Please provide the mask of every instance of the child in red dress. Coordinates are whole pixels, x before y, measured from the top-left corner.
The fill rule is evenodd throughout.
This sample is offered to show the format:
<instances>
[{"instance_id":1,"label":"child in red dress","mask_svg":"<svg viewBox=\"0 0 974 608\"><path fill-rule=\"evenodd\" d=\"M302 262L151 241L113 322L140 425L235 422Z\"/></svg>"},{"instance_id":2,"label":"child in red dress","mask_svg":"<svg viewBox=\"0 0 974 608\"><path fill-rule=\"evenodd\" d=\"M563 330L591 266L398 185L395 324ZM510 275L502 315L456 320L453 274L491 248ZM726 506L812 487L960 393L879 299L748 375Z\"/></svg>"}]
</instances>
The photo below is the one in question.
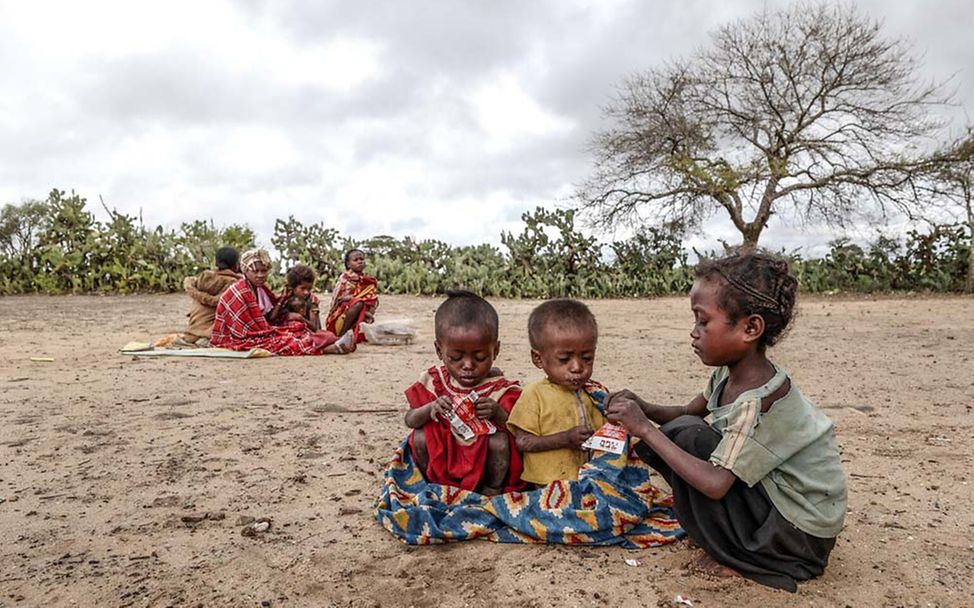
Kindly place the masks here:
<instances>
[{"instance_id":1,"label":"child in red dress","mask_svg":"<svg viewBox=\"0 0 974 608\"><path fill-rule=\"evenodd\" d=\"M410 408L405 417L405 424L413 430L409 442L413 456L428 481L491 495L523 488L521 459L506 428L508 414L521 393L519 383L508 380L492 366L499 349L497 312L486 300L470 292L457 291L448 293L448 298L435 312L435 350L443 365L431 367L405 392ZM491 421L497 429L493 434L476 436L467 441L454 431L448 419L454 400L469 396L474 390L478 394L474 407L478 418Z\"/></svg>"},{"instance_id":2,"label":"child in red dress","mask_svg":"<svg viewBox=\"0 0 974 608\"><path fill-rule=\"evenodd\" d=\"M364 341L366 336L360 330L361 323L373 323L374 314L378 306L378 282L374 277L364 274L366 262L364 252L358 249L349 249L344 256L345 271L341 274L332 291L332 298L324 328L340 337L351 330L354 334L356 343Z\"/></svg>"}]
</instances>

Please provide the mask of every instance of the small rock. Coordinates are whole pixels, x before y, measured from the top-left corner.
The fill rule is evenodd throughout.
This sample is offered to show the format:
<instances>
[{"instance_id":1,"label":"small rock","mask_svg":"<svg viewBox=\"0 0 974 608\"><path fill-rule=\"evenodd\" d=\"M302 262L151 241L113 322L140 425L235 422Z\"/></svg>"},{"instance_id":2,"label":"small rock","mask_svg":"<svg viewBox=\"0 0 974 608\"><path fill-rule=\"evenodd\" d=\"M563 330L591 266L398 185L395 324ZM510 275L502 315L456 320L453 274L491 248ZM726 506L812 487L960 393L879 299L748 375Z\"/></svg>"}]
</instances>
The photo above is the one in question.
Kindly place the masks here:
<instances>
[{"instance_id":1,"label":"small rock","mask_svg":"<svg viewBox=\"0 0 974 608\"><path fill-rule=\"evenodd\" d=\"M204 521L207 517L207 513L189 513L181 516L180 520L184 523L198 523Z\"/></svg>"},{"instance_id":2,"label":"small rock","mask_svg":"<svg viewBox=\"0 0 974 608\"><path fill-rule=\"evenodd\" d=\"M270 529L271 523L268 518L258 518L258 519L242 528L241 535L247 537L251 537L256 536L265 532Z\"/></svg>"},{"instance_id":3,"label":"small rock","mask_svg":"<svg viewBox=\"0 0 974 608\"><path fill-rule=\"evenodd\" d=\"M361 509L357 508L347 507L341 507L339 510L338 515L341 516L354 514L361 513Z\"/></svg>"},{"instance_id":4,"label":"small rock","mask_svg":"<svg viewBox=\"0 0 974 608\"><path fill-rule=\"evenodd\" d=\"M241 535L245 537L253 537L257 535L257 534L253 527L253 523L249 525L245 526L241 529Z\"/></svg>"},{"instance_id":5,"label":"small rock","mask_svg":"<svg viewBox=\"0 0 974 608\"><path fill-rule=\"evenodd\" d=\"M225 512L219 511L213 512L206 512L206 519L217 521L222 520L226 518Z\"/></svg>"},{"instance_id":6,"label":"small rock","mask_svg":"<svg viewBox=\"0 0 974 608\"><path fill-rule=\"evenodd\" d=\"M244 526L252 523L257 520L254 516L242 515L237 518L236 525L240 526Z\"/></svg>"},{"instance_id":7,"label":"small rock","mask_svg":"<svg viewBox=\"0 0 974 608\"><path fill-rule=\"evenodd\" d=\"M174 495L169 495L165 496L161 496L154 499L151 504L152 507L173 507L177 505L179 501L179 497Z\"/></svg>"}]
</instances>

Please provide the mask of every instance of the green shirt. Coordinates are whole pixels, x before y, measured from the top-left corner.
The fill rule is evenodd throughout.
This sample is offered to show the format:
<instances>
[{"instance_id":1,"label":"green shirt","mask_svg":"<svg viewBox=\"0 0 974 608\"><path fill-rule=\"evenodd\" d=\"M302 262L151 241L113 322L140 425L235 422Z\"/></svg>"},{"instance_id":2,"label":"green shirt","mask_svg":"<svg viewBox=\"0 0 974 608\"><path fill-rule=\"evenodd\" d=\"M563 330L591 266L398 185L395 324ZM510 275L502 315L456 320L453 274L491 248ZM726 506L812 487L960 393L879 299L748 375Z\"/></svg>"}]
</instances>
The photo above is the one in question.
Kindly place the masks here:
<instances>
[{"instance_id":1,"label":"green shirt","mask_svg":"<svg viewBox=\"0 0 974 608\"><path fill-rule=\"evenodd\" d=\"M789 377L775 365L775 376L763 386L743 392L733 403L719 406L720 396L730 372L726 366L715 370L703 395L708 401L707 407L712 417L712 427L723 436L710 458L711 462L731 471L750 487L760 482L775 507L789 522L810 535L822 538L835 537L841 530L847 506L847 488L831 420L807 400L793 384L785 396L774 402L766 413L761 412L761 400L776 391Z\"/></svg>"}]
</instances>

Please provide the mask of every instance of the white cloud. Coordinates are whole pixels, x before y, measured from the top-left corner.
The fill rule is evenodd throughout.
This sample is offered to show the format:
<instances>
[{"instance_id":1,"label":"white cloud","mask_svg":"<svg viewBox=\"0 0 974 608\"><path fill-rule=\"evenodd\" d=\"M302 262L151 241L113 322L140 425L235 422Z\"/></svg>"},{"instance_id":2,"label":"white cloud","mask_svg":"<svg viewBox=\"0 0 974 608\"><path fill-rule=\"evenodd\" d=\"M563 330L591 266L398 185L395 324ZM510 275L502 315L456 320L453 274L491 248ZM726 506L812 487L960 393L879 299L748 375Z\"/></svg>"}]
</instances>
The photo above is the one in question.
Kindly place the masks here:
<instances>
[{"instance_id":1,"label":"white cloud","mask_svg":"<svg viewBox=\"0 0 974 608\"><path fill-rule=\"evenodd\" d=\"M485 137L484 144L489 153L504 152L535 137L568 133L573 127L573 122L546 110L524 90L513 73L503 73L478 86L469 97L479 127Z\"/></svg>"},{"instance_id":2,"label":"white cloud","mask_svg":"<svg viewBox=\"0 0 974 608\"><path fill-rule=\"evenodd\" d=\"M599 111L623 76L706 44L708 29L761 8L765 0L740 0L719 5L697 0L649 4L632 0L605 2L365 3L186 1L149 4L107 0L0 2L0 203L44 197L51 188L73 189L96 204L99 194L119 209L165 225L212 217L218 223L249 222L268 243L275 218L292 215L307 223L323 221L361 239L373 231L460 243L498 242L500 230L520 230L519 214L538 205L561 205L592 168L585 139L600 126ZM869 0L862 6L885 19L890 34L914 37L932 77L958 72L959 102L974 109L974 74L970 74L974 45L963 16L971 14L967 1L949 0L933 5L915 0L892 4ZM835 233L775 224L767 231L768 243L820 243ZM717 215L692 242L713 249L717 238L738 239L726 220Z\"/></svg>"}]
</instances>

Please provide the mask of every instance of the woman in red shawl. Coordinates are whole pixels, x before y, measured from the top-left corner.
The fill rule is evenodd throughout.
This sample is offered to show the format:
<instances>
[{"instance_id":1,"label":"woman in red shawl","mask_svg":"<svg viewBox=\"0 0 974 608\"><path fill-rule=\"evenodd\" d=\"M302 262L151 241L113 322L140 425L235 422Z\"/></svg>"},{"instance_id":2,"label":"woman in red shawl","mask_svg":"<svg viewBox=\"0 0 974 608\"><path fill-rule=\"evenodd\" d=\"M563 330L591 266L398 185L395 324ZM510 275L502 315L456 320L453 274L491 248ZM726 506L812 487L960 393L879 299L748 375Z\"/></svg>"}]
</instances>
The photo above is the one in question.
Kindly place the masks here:
<instances>
[{"instance_id":1,"label":"woman in red shawl","mask_svg":"<svg viewBox=\"0 0 974 608\"><path fill-rule=\"evenodd\" d=\"M344 263L347 270L339 277L334 288L330 311L326 320L325 328L336 335L343 336L352 330L356 343L364 341L365 337L359 329L361 323L372 323L378 303L378 283L374 277L363 274L365 263L365 253L358 249L352 249L345 253Z\"/></svg>"},{"instance_id":2,"label":"woman in red shawl","mask_svg":"<svg viewBox=\"0 0 974 608\"><path fill-rule=\"evenodd\" d=\"M262 348L278 355L302 355L343 354L354 350L354 340L343 337L340 341L333 333L323 330L312 332L303 321L291 321L275 326L268 322L268 318L275 318L283 302L273 294L265 284L271 266L269 254L264 249L252 249L241 255L240 264L244 277L227 288L222 295L217 306L211 341L211 346L240 351L255 348Z\"/></svg>"}]
</instances>

